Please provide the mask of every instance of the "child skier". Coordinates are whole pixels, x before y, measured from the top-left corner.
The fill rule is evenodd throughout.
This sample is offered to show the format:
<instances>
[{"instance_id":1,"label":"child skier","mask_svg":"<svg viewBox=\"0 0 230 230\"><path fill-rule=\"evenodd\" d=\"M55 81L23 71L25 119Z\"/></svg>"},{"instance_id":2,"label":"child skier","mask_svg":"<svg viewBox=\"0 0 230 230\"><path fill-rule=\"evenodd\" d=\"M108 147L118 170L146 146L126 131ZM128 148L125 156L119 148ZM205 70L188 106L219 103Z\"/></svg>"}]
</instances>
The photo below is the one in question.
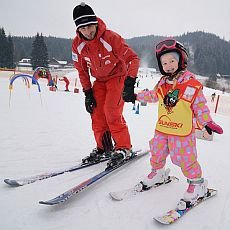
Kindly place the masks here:
<instances>
[{"instance_id":1,"label":"child skier","mask_svg":"<svg viewBox=\"0 0 230 230\"><path fill-rule=\"evenodd\" d=\"M159 102L158 109L158 117L154 137L150 140L151 164L152 170L147 177L143 180L143 184L147 187L153 186L154 184L162 182L168 175L169 171L164 169L166 161L166 157L170 155L172 162L180 167L184 175L187 179L188 187L183 197L184 204L180 203L180 205L193 204L199 197L203 197L207 191L207 181L202 177L202 173L200 165L197 160L197 156L195 132L195 120L197 119L199 123L203 125L209 133L215 132L221 134L223 133L222 128L213 122L202 91L202 84L196 80L195 75L186 69L187 65L188 57L187 51L183 45L174 39L168 39L162 41L156 45L156 56L160 72L163 75L152 91L143 91L137 94L137 100L141 102Z\"/></svg>"}]
</instances>

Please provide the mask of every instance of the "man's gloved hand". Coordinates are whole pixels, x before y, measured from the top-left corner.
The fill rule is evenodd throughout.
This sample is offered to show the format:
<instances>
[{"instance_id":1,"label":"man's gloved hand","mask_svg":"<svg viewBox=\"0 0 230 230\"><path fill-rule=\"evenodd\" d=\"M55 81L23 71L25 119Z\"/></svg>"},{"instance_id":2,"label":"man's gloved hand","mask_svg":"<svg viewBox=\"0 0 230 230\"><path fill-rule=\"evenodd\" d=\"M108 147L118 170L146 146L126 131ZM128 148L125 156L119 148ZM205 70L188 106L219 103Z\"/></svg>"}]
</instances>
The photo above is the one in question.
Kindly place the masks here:
<instances>
[{"instance_id":1,"label":"man's gloved hand","mask_svg":"<svg viewBox=\"0 0 230 230\"><path fill-rule=\"evenodd\" d=\"M96 101L93 95L93 92L92 87L91 89L84 91L85 95L85 106L88 113L92 114L94 109L96 106Z\"/></svg>"},{"instance_id":2,"label":"man's gloved hand","mask_svg":"<svg viewBox=\"0 0 230 230\"><path fill-rule=\"evenodd\" d=\"M124 89L122 95L124 101L126 102L130 102L134 103L136 99L136 94L134 94L134 86L136 82L136 78L133 78L129 76L125 79L124 84Z\"/></svg>"},{"instance_id":3,"label":"man's gloved hand","mask_svg":"<svg viewBox=\"0 0 230 230\"><path fill-rule=\"evenodd\" d=\"M212 121L208 122L205 126L205 128L210 136L212 133L213 132L220 134L223 134L223 130L219 125L218 126L215 122Z\"/></svg>"}]
</instances>

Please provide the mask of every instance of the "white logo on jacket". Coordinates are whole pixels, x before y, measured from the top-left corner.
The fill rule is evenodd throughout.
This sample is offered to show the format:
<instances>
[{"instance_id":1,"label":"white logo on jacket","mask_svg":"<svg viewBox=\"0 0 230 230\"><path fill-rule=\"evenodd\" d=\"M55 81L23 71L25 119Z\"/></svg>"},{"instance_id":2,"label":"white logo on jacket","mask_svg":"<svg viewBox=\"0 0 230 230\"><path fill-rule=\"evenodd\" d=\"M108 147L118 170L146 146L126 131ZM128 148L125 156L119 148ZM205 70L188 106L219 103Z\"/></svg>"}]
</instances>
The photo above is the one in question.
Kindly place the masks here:
<instances>
[{"instance_id":1,"label":"white logo on jacket","mask_svg":"<svg viewBox=\"0 0 230 230\"><path fill-rule=\"evenodd\" d=\"M76 62L78 62L78 55L76 53L72 52L72 60Z\"/></svg>"},{"instance_id":2,"label":"white logo on jacket","mask_svg":"<svg viewBox=\"0 0 230 230\"><path fill-rule=\"evenodd\" d=\"M91 61L89 57L84 57L85 60L87 64L88 69L91 65Z\"/></svg>"},{"instance_id":3,"label":"white logo on jacket","mask_svg":"<svg viewBox=\"0 0 230 230\"><path fill-rule=\"evenodd\" d=\"M105 63L105 65L107 65L111 63L109 60L106 60Z\"/></svg>"}]
</instances>

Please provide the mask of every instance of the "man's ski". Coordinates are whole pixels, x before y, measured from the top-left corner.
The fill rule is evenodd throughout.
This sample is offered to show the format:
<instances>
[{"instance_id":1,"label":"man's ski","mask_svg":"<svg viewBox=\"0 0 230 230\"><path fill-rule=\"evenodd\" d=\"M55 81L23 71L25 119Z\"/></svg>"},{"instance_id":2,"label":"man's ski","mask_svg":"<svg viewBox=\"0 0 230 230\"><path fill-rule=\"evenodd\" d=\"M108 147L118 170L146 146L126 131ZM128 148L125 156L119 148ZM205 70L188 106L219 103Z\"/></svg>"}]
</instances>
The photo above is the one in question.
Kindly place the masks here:
<instances>
[{"instance_id":1,"label":"man's ski","mask_svg":"<svg viewBox=\"0 0 230 230\"><path fill-rule=\"evenodd\" d=\"M76 194L84 190L90 186L91 185L97 182L103 178L109 175L111 175L111 173L125 166L130 164L130 163L135 161L148 154L150 152L148 151L139 151L137 152L133 152L133 153L132 157L125 161L124 161L120 164L113 167L109 167L105 169L105 170L94 176L79 184L65 192L54 198L46 201L39 201L40 204L51 205L59 204L60 203L64 202Z\"/></svg>"},{"instance_id":2,"label":"man's ski","mask_svg":"<svg viewBox=\"0 0 230 230\"><path fill-rule=\"evenodd\" d=\"M135 185L134 187L120 191L116 192L110 192L109 194L113 200L120 201L132 196L136 195L143 192L150 190L152 188L156 188L163 185L170 183L174 181L179 181L179 179L177 177L173 176L169 176L163 181L165 182L155 184L154 186L146 188L144 188L143 182L141 182Z\"/></svg>"},{"instance_id":3,"label":"man's ski","mask_svg":"<svg viewBox=\"0 0 230 230\"><path fill-rule=\"evenodd\" d=\"M216 195L217 194L217 190L213 189L208 189L207 195L203 198L198 200L196 203L191 206L186 208L183 210L179 210L176 208L171 210L164 214L160 216L154 217L155 220L160 223L163 224L167 225L175 222L183 216L192 209L204 201Z\"/></svg>"},{"instance_id":4,"label":"man's ski","mask_svg":"<svg viewBox=\"0 0 230 230\"><path fill-rule=\"evenodd\" d=\"M101 161L89 162L85 163L81 163L75 166L67 168L66 169L49 172L29 177L27 177L16 179L4 179L4 182L9 185L14 187L21 186L33 183L37 181L42 180L53 177L63 174L67 172L70 172L85 168L102 162L106 161L110 159L110 157L104 157L99 160Z\"/></svg>"},{"instance_id":5,"label":"man's ski","mask_svg":"<svg viewBox=\"0 0 230 230\"><path fill-rule=\"evenodd\" d=\"M39 175L27 177L16 179L5 179L4 182L11 186L21 186L33 183L37 181L60 175L67 172L70 172L85 168L102 162L106 161L110 159L111 152L113 149L113 144L110 131L106 131L103 135L102 137L102 141L103 147L105 151L105 154L99 157L98 155L92 162L92 157L90 156L85 157L87 158L82 159L82 163L79 163L79 164L72 167L67 168L63 170L58 170L50 172L43 173Z\"/></svg>"}]
</instances>

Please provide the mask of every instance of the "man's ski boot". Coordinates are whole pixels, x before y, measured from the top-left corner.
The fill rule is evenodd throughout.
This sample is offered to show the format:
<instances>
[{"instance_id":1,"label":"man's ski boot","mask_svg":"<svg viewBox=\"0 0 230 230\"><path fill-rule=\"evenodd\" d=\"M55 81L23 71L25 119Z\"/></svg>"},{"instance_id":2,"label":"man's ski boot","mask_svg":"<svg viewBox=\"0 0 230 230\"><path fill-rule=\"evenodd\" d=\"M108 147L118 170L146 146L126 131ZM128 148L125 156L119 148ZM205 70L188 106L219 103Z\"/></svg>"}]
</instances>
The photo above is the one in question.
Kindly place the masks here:
<instances>
[{"instance_id":1,"label":"man's ski boot","mask_svg":"<svg viewBox=\"0 0 230 230\"><path fill-rule=\"evenodd\" d=\"M111 158L109 162L107 164L107 169L110 168L111 168L122 163L126 160L128 160L131 156L131 151L127 149L117 149L113 152L112 153Z\"/></svg>"},{"instance_id":2,"label":"man's ski boot","mask_svg":"<svg viewBox=\"0 0 230 230\"><path fill-rule=\"evenodd\" d=\"M105 153L103 149L98 148L94 148L90 154L90 155L86 157L83 160L82 158L82 163L84 164L98 162L103 158L105 157L104 153Z\"/></svg>"},{"instance_id":3,"label":"man's ski boot","mask_svg":"<svg viewBox=\"0 0 230 230\"><path fill-rule=\"evenodd\" d=\"M94 163L98 162L102 159L106 158L110 158L111 157L111 153L113 150L113 144L111 135L110 131L106 131L103 135L102 140L103 149L102 149L98 147L93 149L89 156L88 156L81 160L83 164Z\"/></svg>"},{"instance_id":4,"label":"man's ski boot","mask_svg":"<svg viewBox=\"0 0 230 230\"><path fill-rule=\"evenodd\" d=\"M177 206L178 210L184 210L192 206L200 199L204 198L207 194L208 190L207 186L208 182L202 178L197 178L199 179L187 179L189 185L183 197L179 202Z\"/></svg>"},{"instance_id":5,"label":"man's ski boot","mask_svg":"<svg viewBox=\"0 0 230 230\"><path fill-rule=\"evenodd\" d=\"M162 169L154 170L151 171L146 178L145 178L139 183L142 184L142 190L148 190L155 185L164 183L168 178L169 177L170 169L166 169L166 171L163 167Z\"/></svg>"}]
</instances>

